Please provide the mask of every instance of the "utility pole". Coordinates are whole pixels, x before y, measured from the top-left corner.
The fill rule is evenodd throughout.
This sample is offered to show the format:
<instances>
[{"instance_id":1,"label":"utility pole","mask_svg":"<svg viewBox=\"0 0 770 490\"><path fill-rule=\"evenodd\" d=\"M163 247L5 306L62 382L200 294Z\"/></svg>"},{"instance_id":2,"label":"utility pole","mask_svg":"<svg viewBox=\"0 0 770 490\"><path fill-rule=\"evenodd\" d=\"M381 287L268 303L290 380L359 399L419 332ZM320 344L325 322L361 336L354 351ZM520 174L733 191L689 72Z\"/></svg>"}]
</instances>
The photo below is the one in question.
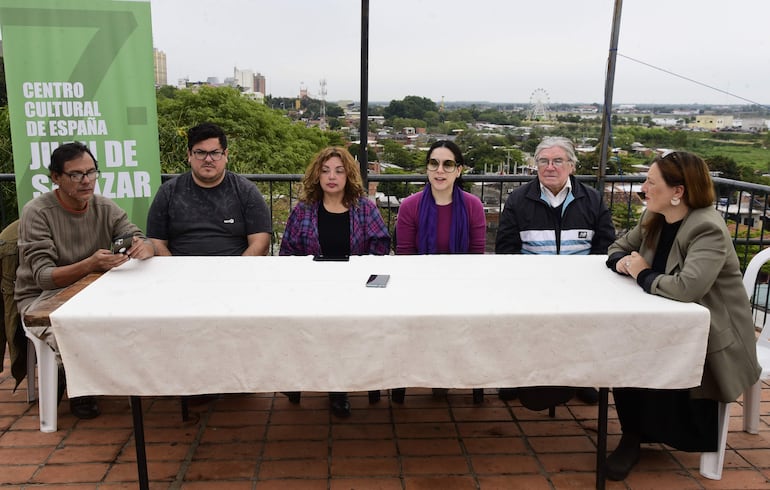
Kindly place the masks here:
<instances>
[{"instance_id":1,"label":"utility pole","mask_svg":"<svg viewBox=\"0 0 770 490\"><path fill-rule=\"evenodd\" d=\"M361 5L361 33L360 92L360 102L359 141L360 141L358 158L360 167L360 171L364 188L368 190L368 85L368 51L369 29L369 0L362 0Z\"/></svg>"},{"instance_id":2,"label":"utility pole","mask_svg":"<svg viewBox=\"0 0 770 490\"><path fill-rule=\"evenodd\" d=\"M605 85L605 92L602 123L600 146L600 156L598 180L599 190L603 197L604 189L605 171L608 161L608 152L610 143L611 127L611 117L617 49L619 37L619 32L622 4L622 0L615 0L612 29Z\"/></svg>"}]
</instances>

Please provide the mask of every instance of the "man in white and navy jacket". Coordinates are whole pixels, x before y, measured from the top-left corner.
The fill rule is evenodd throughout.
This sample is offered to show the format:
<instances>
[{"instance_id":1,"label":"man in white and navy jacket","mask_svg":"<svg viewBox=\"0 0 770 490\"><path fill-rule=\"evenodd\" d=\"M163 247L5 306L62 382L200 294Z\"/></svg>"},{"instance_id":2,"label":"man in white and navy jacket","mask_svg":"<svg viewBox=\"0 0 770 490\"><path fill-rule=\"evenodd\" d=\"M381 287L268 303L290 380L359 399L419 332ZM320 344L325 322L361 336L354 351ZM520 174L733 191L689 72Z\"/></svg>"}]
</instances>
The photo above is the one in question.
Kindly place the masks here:
<instances>
[{"instance_id":1,"label":"man in white and navy jacket","mask_svg":"<svg viewBox=\"0 0 770 490\"><path fill-rule=\"evenodd\" d=\"M535 160L538 170L537 178L511 192L500 217L495 249L496 254L606 254L609 246L615 239L615 232L609 211L597 190L577 181L573 175L577 159L573 144L569 139L561 137L545 137L535 150ZM536 410L541 410L569 400L575 393L575 389L558 387L538 387L524 389L504 388L500 390L500 397L505 400L513 399L518 395L523 405ZM596 403L599 393L593 388L577 388L577 397L588 403Z\"/></svg>"}]
</instances>

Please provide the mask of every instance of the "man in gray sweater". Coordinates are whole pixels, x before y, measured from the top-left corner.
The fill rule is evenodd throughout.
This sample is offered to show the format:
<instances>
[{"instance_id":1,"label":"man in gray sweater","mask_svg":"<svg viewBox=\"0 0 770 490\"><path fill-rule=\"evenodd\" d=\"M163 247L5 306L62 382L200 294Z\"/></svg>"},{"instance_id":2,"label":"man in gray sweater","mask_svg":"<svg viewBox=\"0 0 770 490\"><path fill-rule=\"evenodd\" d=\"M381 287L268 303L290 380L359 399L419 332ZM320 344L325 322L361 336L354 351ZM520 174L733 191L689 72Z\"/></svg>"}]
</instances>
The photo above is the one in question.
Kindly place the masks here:
<instances>
[{"instance_id":1,"label":"man in gray sweater","mask_svg":"<svg viewBox=\"0 0 770 490\"><path fill-rule=\"evenodd\" d=\"M88 147L80 143L68 143L60 146L53 152L49 169L52 181L59 187L27 203L22 210L19 227L19 264L15 287L15 297L20 315L41 300L51 297L61 290L93 272L105 272L132 259L146 259L154 255L153 246L137 226L130 222L125 212L112 201L94 193L95 182L99 176L97 162ZM101 413L93 396L70 399L70 410L78 418L94 418ZM29 327L31 332L43 340L55 350L61 371L61 361L52 329L44 327ZM111 252L113 241L122 237L127 245L120 254ZM64 372L59 373L60 384L64 381ZM64 393L61 386L60 396Z\"/></svg>"}]
</instances>

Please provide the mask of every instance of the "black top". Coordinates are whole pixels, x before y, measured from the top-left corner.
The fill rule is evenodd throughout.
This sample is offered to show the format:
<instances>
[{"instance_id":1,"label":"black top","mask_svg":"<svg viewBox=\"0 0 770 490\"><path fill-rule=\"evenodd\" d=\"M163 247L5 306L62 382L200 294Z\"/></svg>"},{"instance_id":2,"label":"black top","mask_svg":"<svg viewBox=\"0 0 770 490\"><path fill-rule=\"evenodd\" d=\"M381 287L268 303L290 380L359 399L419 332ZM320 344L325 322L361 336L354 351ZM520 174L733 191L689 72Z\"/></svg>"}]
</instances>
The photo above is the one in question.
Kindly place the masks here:
<instances>
[{"instance_id":1,"label":"black top","mask_svg":"<svg viewBox=\"0 0 770 490\"><path fill-rule=\"evenodd\" d=\"M332 213L326 210L321 202L318 208L318 233L321 250L323 257L345 257L350 255L350 212L346 211L342 213Z\"/></svg>"},{"instance_id":2,"label":"black top","mask_svg":"<svg viewBox=\"0 0 770 490\"><path fill-rule=\"evenodd\" d=\"M682 223L682 220L674 223L664 223L660 231L660 236L653 261L652 268L655 271L661 273L665 273L665 268L668 257L679 229Z\"/></svg>"},{"instance_id":3,"label":"black top","mask_svg":"<svg viewBox=\"0 0 770 490\"><path fill-rule=\"evenodd\" d=\"M665 222L661 228L660 233L660 238L657 245L651 268L641 271L637 277L637 282L647 293L651 293L652 284L657 276L665 273L665 268L668 257L679 229L683 221L681 220L670 224Z\"/></svg>"}]
</instances>

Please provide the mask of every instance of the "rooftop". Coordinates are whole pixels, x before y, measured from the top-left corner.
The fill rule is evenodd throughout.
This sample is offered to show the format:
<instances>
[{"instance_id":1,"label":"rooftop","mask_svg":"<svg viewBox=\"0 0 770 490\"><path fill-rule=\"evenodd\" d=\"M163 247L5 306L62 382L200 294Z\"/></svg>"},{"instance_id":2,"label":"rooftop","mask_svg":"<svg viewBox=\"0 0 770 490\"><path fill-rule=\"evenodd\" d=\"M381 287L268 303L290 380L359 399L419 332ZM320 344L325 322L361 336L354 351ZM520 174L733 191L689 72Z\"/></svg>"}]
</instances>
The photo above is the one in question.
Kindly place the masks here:
<instances>
[{"instance_id":1,"label":"rooftop","mask_svg":"<svg viewBox=\"0 0 770 490\"><path fill-rule=\"evenodd\" d=\"M523 408L517 401L502 402L489 389L482 406L473 405L470 390L450 390L447 399L434 399L429 389L408 389L404 405L392 404L384 389L380 402L369 405L367 393L351 393L352 417L342 421L329 414L327 396L322 393L303 393L301 405L291 405L285 396L273 393L224 395L207 403L191 406L191 421L182 422L179 398L145 398L144 403L150 489L216 490L331 489L572 489L593 488L598 408L575 400L556 408L556 418ZM27 404L25 382L15 394L7 356L0 377L0 489L129 489L138 488L131 414L127 398L101 397L102 415L94 420L79 420L70 415L66 401L59 406L59 431L48 434L39 432L37 403ZM707 480L698 474L699 454L671 450L659 445L644 445L642 460L625 482L608 482L608 489L709 489L770 488L770 385L763 386L760 434L752 435L742 432L742 407L734 403L722 481ZM611 405L608 448L614 448L619 438L619 423Z\"/></svg>"}]
</instances>

